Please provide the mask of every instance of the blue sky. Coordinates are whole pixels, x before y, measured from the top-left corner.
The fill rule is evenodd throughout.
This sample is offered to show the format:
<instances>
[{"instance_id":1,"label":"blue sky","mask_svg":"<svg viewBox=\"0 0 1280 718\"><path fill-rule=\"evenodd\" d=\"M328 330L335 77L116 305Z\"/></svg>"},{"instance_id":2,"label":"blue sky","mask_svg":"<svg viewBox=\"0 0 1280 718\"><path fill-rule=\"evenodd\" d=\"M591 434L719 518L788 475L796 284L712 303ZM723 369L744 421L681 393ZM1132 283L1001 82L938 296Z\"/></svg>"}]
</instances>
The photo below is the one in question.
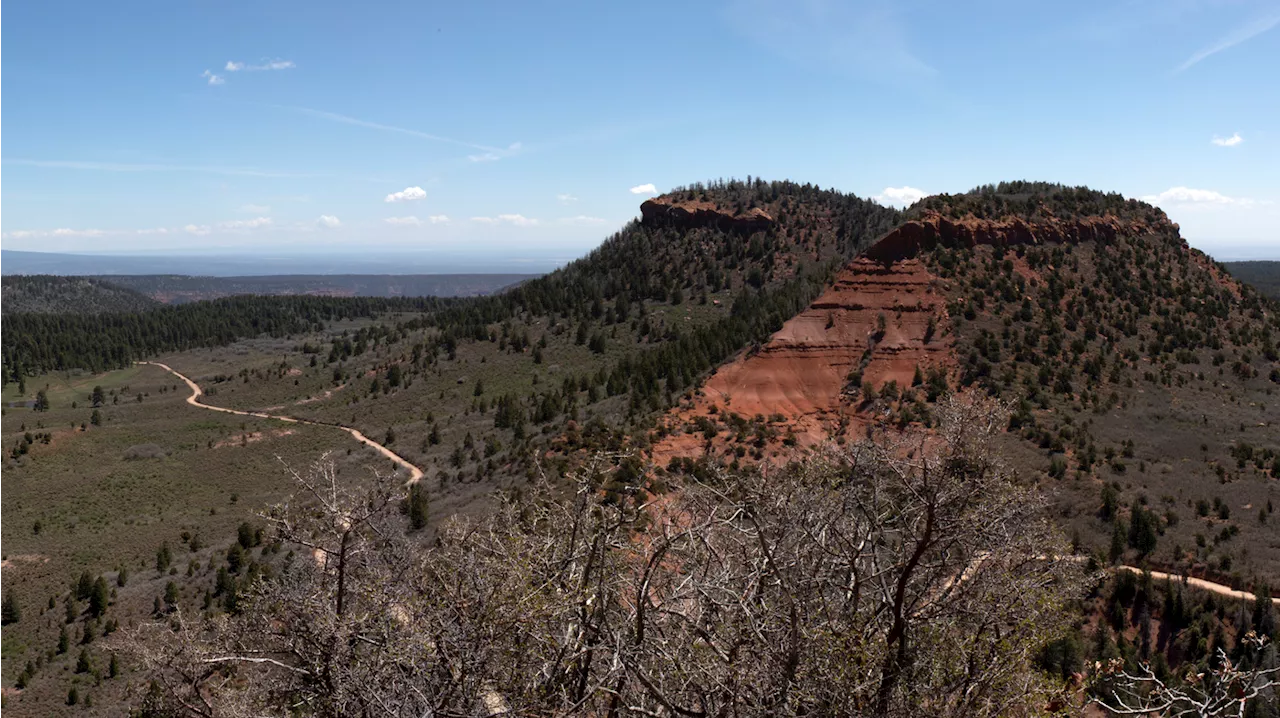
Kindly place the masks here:
<instances>
[{"instance_id":1,"label":"blue sky","mask_svg":"<svg viewBox=\"0 0 1280 718\"><path fill-rule=\"evenodd\" d=\"M582 253L635 216L647 192L718 177L790 178L901 203L921 192L956 192L1001 179L1040 179L1092 186L1158 201L1181 226L1188 241L1220 258L1280 256L1280 2L1183 0L1112 2L869 2L730 0L700 3L523 2L383 3L318 2L8 3L3 17L2 227L4 248L50 251L161 250L375 251L431 248L503 254Z\"/></svg>"}]
</instances>

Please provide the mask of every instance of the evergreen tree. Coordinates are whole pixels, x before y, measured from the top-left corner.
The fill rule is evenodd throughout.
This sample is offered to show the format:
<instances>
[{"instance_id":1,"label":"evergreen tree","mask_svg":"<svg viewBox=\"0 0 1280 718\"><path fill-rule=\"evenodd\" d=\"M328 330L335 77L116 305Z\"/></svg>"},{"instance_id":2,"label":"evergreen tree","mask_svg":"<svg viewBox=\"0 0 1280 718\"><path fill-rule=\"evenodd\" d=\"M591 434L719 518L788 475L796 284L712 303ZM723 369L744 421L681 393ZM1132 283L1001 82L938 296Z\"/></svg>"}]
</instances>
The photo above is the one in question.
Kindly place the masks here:
<instances>
[{"instance_id":1,"label":"evergreen tree","mask_svg":"<svg viewBox=\"0 0 1280 718\"><path fill-rule=\"evenodd\" d=\"M428 521L429 507L429 501L427 492L421 481L415 483L410 487L407 510L411 530L417 531L426 527Z\"/></svg>"},{"instance_id":2,"label":"evergreen tree","mask_svg":"<svg viewBox=\"0 0 1280 718\"><path fill-rule=\"evenodd\" d=\"M68 651L70 643L70 638L65 625L61 628L56 651L59 655L64 654Z\"/></svg>"},{"instance_id":3,"label":"evergreen tree","mask_svg":"<svg viewBox=\"0 0 1280 718\"><path fill-rule=\"evenodd\" d=\"M94 583L89 598L89 609L91 614L95 617L100 617L107 611L110 596L106 581L103 577L99 576Z\"/></svg>"},{"instance_id":4,"label":"evergreen tree","mask_svg":"<svg viewBox=\"0 0 1280 718\"><path fill-rule=\"evenodd\" d=\"M91 397L92 405L94 408L102 406L105 402L105 393L102 387L99 385L94 387Z\"/></svg>"},{"instance_id":5,"label":"evergreen tree","mask_svg":"<svg viewBox=\"0 0 1280 718\"><path fill-rule=\"evenodd\" d=\"M1117 520L1114 524L1109 553L1110 562L1113 564L1117 563L1123 556L1127 543L1127 537L1123 526Z\"/></svg>"},{"instance_id":6,"label":"evergreen tree","mask_svg":"<svg viewBox=\"0 0 1280 718\"><path fill-rule=\"evenodd\" d=\"M93 579L88 571L83 571L77 582L75 590L75 598L78 600L85 600L89 598L93 590Z\"/></svg>"},{"instance_id":7,"label":"evergreen tree","mask_svg":"<svg viewBox=\"0 0 1280 718\"><path fill-rule=\"evenodd\" d=\"M172 562L172 557L168 542L163 542L161 546L157 551L156 558L156 570L162 573L166 571L170 566Z\"/></svg>"},{"instance_id":8,"label":"evergreen tree","mask_svg":"<svg viewBox=\"0 0 1280 718\"><path fill-rule=\"evenodd\" d=\"M12 588L5 593L0 611L2 625L9 625L21 621L21 610Z\"/></svg>"}]
</instances>

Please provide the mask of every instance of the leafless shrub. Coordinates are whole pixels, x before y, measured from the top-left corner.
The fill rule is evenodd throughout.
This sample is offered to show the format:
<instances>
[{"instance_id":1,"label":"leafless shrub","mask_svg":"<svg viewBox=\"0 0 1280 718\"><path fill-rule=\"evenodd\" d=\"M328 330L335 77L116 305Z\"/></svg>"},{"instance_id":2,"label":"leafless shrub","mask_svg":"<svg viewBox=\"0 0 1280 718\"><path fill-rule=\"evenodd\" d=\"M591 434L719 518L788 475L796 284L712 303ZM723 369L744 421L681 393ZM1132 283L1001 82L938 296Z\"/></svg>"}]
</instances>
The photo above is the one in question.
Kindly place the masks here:
<instances>
[{"instance_id":1,"label":"leafless shrub","mask_svg":"<svg viewBox=\"0 0 1280 718\"><path fill-rule=\"evenodd\" d=\"M1181 679L1161 680L1146 662L1141 663L1135 671L1126 670L1122 660L1114 659L1095 665L1092 677L1095 696L1091 701L1115 715L1166 716L1205 718L1244 717L1251 701L1275 694L1275 687L1280 681L1280 667L1275 666L1275 653L1267 651L1267 638L1251 631L1241 639L1248 652L1245 662L1235 664L1222 649L1218 649L1214 667L1205 672L1192 665Z\"/></svg>"},{"instance_id":2,"label":"leafless shrub","mask_svg":"<svg viewBox=\"0 0 1280 718\"><path fill-rule=\"evenodd\" d=\"M649 501L635 487L613 502L600 490L612 461L599 456L574 476L570 492L541 485L528 500L507 502L483 521L451 520L428 550L405 544L390 490L375 495L348 495L326 461L298 479L311 501L279 507L270 514L281 539L305 549L312 560L295 560L278 579L259 583L240 617L151 626L134 637L138 655L154 680L148 706L163 714L238 716L296 713L323 716L633 715L638 716L839 715L1013 716L1040 713L1053 690L1031 667L1033 651L1064 628L1063 605L1082 585L1079 569L1047 522L1042 498L1013 480L993 458L988 441L1005 423L998 406L954 402L943 407L941 432L825 451L783 470L728 474Z\"/></svg>"}]
</instances>

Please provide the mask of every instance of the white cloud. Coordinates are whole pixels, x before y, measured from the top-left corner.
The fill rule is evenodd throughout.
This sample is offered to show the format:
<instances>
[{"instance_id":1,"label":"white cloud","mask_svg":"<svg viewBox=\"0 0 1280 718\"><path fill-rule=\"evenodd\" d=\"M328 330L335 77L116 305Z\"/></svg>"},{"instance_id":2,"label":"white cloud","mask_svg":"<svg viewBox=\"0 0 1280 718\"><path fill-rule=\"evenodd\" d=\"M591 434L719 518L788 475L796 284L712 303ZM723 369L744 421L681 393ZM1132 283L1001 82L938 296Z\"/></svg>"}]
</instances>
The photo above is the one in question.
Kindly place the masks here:
<instances>
[{"instance_id":1,"label":"white cloud","mask_svg":"<svg viewBox=\"0 0 1280 718\"><path fill-rule=\"evenodd\" d=\"M1280 23L1280 12L1272 12L1271 14L1256 19L1238 28L1211 44L1194 53L1185 61L1174 69L1174 73L1179 73L1186 70L1207 58L1249 40L1270 30Z\"/></svg>"},{"instance_id":2,"label":"white cloud","mask_svg":"<svg viewBox=\"0 0 1280 718\"><path fill-rule=\"evenodd\" d=\"M187 233L200 236L208 235L212 229L207 225L202 225L188 224L183 228Z\"/></svg>"},{"instance_id":3,"label":"white cloud","mask_svg":"<svg viewBox=\"0 0 1280 718\"><path fill-rule=\"evenodd\" d=\"M422 225L422 221L415 216L406 216L404 217L389 217L384 219L384 222L390 225L397 226L410 226L417 227Z\"/></svg>"},{"instance_id":4,"label":"white cloud","mask_svg":"<svg viewBox=\"0 0 1280 718\"><path fill-rule=\"evenodd\" d=\"M340 227L342 223L336 216L328 215L321 215L317 221L317 225L324 228L332 229Z\"/></svg>"},{"instance_id":5,"label":"white cloud","mask_svg":"<svg viewBox=\"0 0 1280 718\"><path fill-rule=\"evenodd\" d=\"M258 217L250 220L236 220L226 221L218 223L217 227L221 229L232 230L250 230L273 226L273 220L268 217Z\"/></svg>"},{"instance_id":6,"label":"white cloud","mask_svg":"<svg viewBox=\"0 0 1280 718\"><path fill-rule=\"evenodd\" d=\"M495 217L472 217L471 221L482 224L492 225L503 224L507 224L515 226L533 226L539 223L538 219L527 218L519 214L500 214Z\"/></svg>"},{"instance_id":7,"label":"white cloud","mask_svg":"<svg viewBox=\"0 0 1280 718\"><path fill-rule=\"evenodd\" d=\"M1242 144L1244 140L1238 132L1237 132L1228 138L1223 138L1215 136L1210 140L1213 145L1224 147L1234 147Z\"/></svg>"},{"instance_id":8,"label":"white cloud","mask_svg":"<svg viewBox=\"0 0 1280 718\"><path fill-rule=\"evenodd\" d=\"M567 193L566 193L556 195L558 201L562 204L570 204L578 201L578 197Z\"/></svg>"},{"instance_id":9,"label":"white cloud","mask_svg":"<svg viewBox=\"0 0 1280 718\"><path fill-rule=\"evenodd\" d=\"M1246 207L1255 204L1255 200L1248 198L1235 198L1227 196L1213 190L1197 189L1179 186L1174 187L1154 195L1146 195L1139 198L1143 201L1164 207L1171 206L1201 206L1205 207L1220 206L1227 206Z\"/></svg>"},{"instance_id":10,"label":"white cloud","mask_svg":"<svg viewBox=\"0 0 1280 718\"><path fill-rule=\"evenodd\" d=\"M879 204L887 206L906 207L929 195L926 191L908 186L901 187L886 187L881 194L873 196L871 199Z\"/></svg>"},{"instance_id":11,"label":"white cloud","mask_svg":"<svg viewBox=\"0 0 1280 718\"><path fill-rule=\"evenodd\" d=\"M241 206L238 211L246 213L262 215L270 212L270 206L254 204L250 203Z\"/></svg>"},{"instance_id":12,"label":"white cloud","mask_svg":"<svg viewBox=\"0 0 1280 718\"><path fill-rule=\"evenodd\" d=\"M273 60L265 60L261 63L255 65L237 61L229 61L224 65L224 70L228 72L249 71L265 71L291 69L297 67L293 61L278 59Z\"/></svg>"},{"instance_id":13,"label":"white cloud","mask_svg":"<svg viewBox=\"0 0 1280 718\"><path fill-rule=\"evenodd\" d=\"M630 193L640 195L657 195L658 191L653 183L647 183L639 185L630 188Z\"/></svg>"},{"instance_id":14,"label":"white cloud","mask_svg":"<svg viewBox=\"0 0 1280 718\"><path fill-rule=\"evenodd\" d=\"M96 229L89 229L79 230L67 228L59 228L52 231L50 234L55 237L95 237L102 236L106 233L102 230Z\"/></svg>"},{"instance_id":15,"label":"white cloud","mask_svg":"<svg viewBox=\"0 0 1280 718\"><path fill-rule=\"evenodd\" d=\"M223 85L225 82L224 78L206 69L202 74L201 77L207 79L207 84L212 85Z\"/></svg>"},{"instance_id":16,"label":"white cloud","mask_svg":"<svg viewBox=\"0 0 1280 718\"><path fill-rule=\"evenodd\" d=\"M446 215L433 215L428 217L428 221L432 224L447 224L451 222L450 218Z\"/></svg>"},{"instance_id":17,"label":"white cloud","mask_svg":"<svg viewBox=\"0 0 1280 718\"><path fill-rule=\"evenodd\" d=\"M558 220L562 224L585 225L597 225L606 223L606 219L582 215L577 216L562 218Z\"/></svg>"},{"instance_id":18,"label":"white cloud","mask_svg":"<svg viewBox=\"0 0 1280 718\"><path fill-rule=\"evenodd\" d=\"M387 195L384 201L388 203L408 201L418 201L426 198L426 193L421 187L413 186L397 192Z\"/></svg>"}]
</instances>

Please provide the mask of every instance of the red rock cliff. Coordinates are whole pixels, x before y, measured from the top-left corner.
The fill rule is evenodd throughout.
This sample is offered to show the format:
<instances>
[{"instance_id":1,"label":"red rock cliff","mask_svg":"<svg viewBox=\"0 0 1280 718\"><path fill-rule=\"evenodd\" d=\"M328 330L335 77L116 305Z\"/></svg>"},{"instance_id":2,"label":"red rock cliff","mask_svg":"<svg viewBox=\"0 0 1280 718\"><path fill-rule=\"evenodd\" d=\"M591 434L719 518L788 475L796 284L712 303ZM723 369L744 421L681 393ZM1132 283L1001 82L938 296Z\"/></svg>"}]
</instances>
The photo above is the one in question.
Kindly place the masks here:
<instances>
[{"instance_id":1,"label":"red rock cliff","mask_svg":"<svg viewBox=\"0 0 1280 718\"><path fill-rule=\"evenodd\" d=\"M654 225L672 225L683 228L704 227L713 226L724 230L748 233L767 230L774 224L775 219L761 208L751 208L742 212L728 211L711 202L701 201L681 201L666 197L658 197L645 201L641 206L642 223Z\"/></svg>"},{"instance_id":2,"label":"red rock cliff","mask_svg":"<svg viewBox=\"0 0 1280 718\"><path fill-rule=\"evenodd\" d=\"M908 221L882 238L864 252L863 256L882 262L891 262L915 256L922 250L928 250L941 243L972 247L981 244L1003 246L1057 242L1110 241L1118 235L1147 233L1153 230L1145 222L1121 220L1111 215L1091 216L1065 220L1051 218L1031 224L1018 217L998 220L980 219L971 215L957 220L948 219L930 211L920 219Z\"/></svg>"}]
</instances>

